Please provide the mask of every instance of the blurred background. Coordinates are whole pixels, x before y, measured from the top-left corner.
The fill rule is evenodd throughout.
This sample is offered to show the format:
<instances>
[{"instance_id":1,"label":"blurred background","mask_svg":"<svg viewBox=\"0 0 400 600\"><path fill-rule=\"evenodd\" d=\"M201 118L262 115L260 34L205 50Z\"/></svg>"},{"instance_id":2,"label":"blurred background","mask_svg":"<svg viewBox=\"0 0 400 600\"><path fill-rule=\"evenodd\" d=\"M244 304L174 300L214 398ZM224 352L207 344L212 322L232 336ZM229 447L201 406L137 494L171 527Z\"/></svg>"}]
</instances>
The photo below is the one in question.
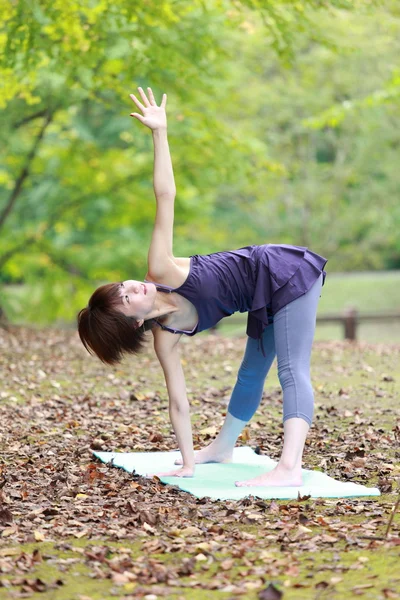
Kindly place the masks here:
<instances>
[{"instance_id":1,"label":"blurred background","mask_svg":"<svg viewBox=\"0 0 400 600\"><path fill-rule=\"evenodd\" d=\"M400 3L396 0L303 0L295 1L237 0L123 0L0 2L2 16L0 34L0 316L2 323L75 328L76 314L99 284L128 278L143 279L155 208L152 185L153 153L151 132L128 115L134 109L128 94L151 85L158 102L166 91L169 139L177 187L174 252L177 257L232 249L250 244L281 243L307 246L329 259L318 315L339 318L352 306L359 313L358 340L400 342ZM344 339L343 321L318 322L316 339ZM231 335L244 334L245 316L225 320L219 331Z\"/></svg>"}]
</instances>

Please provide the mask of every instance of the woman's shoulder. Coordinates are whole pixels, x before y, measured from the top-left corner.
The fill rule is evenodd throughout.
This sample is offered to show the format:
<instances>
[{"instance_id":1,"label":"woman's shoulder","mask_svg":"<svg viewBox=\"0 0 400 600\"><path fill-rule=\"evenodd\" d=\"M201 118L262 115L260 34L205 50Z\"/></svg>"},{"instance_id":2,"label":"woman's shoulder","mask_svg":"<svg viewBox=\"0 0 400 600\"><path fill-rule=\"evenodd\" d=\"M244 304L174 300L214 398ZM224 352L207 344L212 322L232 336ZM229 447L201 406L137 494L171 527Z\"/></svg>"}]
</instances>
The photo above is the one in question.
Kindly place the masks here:
<instances>
[{"instance_id":1,"label":"woman's shoulder","mask_svg":"<svg viewBox=\"0 0 400 600\"><path fill-rule=\"evenodd\" d=\"M147 271L145 279L148 281L174 288L177 288L181 286L187 278L190 270L190 257L172 257L167 262L163 264L162 268L153 267Z\"/></svg>"}]
</instances>

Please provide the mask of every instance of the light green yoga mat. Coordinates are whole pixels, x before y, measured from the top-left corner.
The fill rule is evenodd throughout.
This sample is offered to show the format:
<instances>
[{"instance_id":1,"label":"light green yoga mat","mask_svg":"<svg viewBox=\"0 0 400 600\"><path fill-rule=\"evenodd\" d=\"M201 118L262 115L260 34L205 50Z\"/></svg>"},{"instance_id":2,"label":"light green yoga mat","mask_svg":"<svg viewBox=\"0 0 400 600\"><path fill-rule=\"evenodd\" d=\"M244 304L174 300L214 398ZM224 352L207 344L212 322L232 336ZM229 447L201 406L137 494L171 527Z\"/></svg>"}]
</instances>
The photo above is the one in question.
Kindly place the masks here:
<instances>
[{"instance_id":1,"label":"light green yoga mat","mask_svg":"<svg viewBox=\"0 0 400 600\"><path fill-rule=\"evenodd\" d=\"M321 472L303 469L303 485L295 487L236 487L234 482L252 478L264 472L272 469L277 463L265 455L257 455L249 446L234 448L232 463L220 464L213 463L196 465L195 475L191 478L167 477L160 477L161 482L177 486L182 490L190 493L199 498L208 497L221 500L232 499L241 499L247 496L251 495L266 499L297 499L299 493L303 496L334 498L370 496L380 496L379 489L365 486L350 482L343 482L336 480ZM112 461L113 466L122 468L131 473L135 471L138 476L180 468L173 463L176 458L181 456L179 451L119 453L115 452L102 452L92 451L95 456L105 463Z\"/></svg>"}]
</instances>

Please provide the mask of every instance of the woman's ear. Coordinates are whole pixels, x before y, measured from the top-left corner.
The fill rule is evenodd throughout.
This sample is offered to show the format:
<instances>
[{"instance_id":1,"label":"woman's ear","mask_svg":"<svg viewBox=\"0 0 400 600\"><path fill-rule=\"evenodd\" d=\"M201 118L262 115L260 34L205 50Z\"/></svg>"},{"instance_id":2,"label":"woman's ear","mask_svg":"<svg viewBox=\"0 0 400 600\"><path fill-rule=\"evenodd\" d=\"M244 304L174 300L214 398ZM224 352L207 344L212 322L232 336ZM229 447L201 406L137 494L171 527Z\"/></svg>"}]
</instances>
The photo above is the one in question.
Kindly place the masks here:
<instances>
[{"instance_id":1,"label":"woman's ear","mask_svg":"<svg viewBox=\"0 0 400 600\"><path fill-rule=\"evenodd\" d=\"M138 328L142 326L144 322L144 319L139 319L141 320L136 321L136 328Z\"/></svg>"}]
</instances>

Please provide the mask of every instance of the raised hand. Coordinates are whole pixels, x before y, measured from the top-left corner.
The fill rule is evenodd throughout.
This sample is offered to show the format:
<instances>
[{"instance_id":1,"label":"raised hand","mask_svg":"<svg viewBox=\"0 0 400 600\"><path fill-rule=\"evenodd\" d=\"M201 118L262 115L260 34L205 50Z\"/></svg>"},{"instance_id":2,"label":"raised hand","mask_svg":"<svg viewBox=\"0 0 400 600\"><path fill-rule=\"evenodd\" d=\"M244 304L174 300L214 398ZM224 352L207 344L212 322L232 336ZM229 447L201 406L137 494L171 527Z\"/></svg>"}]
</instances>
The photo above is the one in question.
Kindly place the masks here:
<instances>
[{"instance_id":1,"label":"raised hand","mask_svg":"<svg viewBox=\"0 0 400 600\"><path fill-rule=\"evenodd\" d=\"M153 93L150 87L147 87L149 99L146 95L141 87L138 87L139 92L144 104L143 104L136 98L134 94L129 95L138 108L142 111L143 115L136 113L131 113L130 116L137 118L139 121L152 130L161 129L167 129L167 124L166 113L165 109L167 100L167 96L164 92L162 99L161 105L157 106Z\"/></svg>"}]
</instances>

